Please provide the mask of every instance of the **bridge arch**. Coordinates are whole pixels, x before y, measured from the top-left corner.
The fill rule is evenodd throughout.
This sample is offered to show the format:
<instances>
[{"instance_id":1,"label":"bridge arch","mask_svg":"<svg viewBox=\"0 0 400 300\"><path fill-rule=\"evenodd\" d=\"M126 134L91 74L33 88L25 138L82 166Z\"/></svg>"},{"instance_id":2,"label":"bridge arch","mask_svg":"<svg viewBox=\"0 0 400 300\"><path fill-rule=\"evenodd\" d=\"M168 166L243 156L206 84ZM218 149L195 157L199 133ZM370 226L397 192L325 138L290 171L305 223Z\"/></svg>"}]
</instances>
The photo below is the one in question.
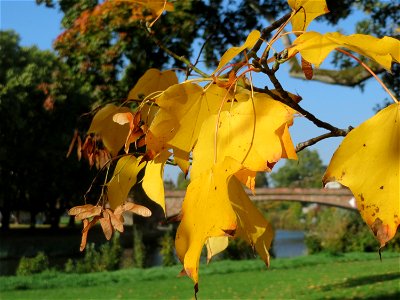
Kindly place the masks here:
<instances>
[{"instance_id":1,"label":"bridge arch","mask_svg":"<svg viewBox=\"0 0 400 300\"><path fill-rule=\"evenodd\" d=\"M342 188L338 189L324 189L302 188L257 188L253 195L250 190L247 192L251 200L255 202L272 201L294 201L306 203L315 203L325 205L338 207L352 210L356 210L355 201L353 195L349 189ZM182 190L178 191L166 191L166 211L167 217L175 216L180 212L185 193L185 191Z\"/></svg>"}]
</instances>

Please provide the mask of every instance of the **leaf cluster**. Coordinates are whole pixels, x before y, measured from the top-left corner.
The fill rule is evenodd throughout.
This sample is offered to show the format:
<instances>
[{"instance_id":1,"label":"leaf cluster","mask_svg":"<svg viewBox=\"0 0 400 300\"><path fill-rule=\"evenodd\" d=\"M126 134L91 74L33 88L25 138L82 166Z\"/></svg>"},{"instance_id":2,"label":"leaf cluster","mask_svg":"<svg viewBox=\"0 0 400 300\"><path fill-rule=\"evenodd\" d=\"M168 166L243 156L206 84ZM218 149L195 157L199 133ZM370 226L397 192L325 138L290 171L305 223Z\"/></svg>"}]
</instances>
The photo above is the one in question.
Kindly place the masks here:
<instances>
[{"instance_id":1,"label":"leaf cluster","mask_svg":"<svg viewBox=\"0 0 400 300\"><path fill-rule=\"evenodd\" d=\"M286 91L276 76L280 66L296 55L301 56L303 70L308 80L313 78L313 68L318 67L331 51L339 51L358 61L369 72L373 73L362 61L349 51L355 52L390 70L392 64L400 62L399 52L400 42L390 37L379 38L358 34L347 36L337 32L322 34L306 30L308 26L315 18L328 12L326 1L288 1L290 12L262 31L252 30L241 45L229 48L221 57L215 70L209 75L161 44L160 48L185 64L201 78L187 78L179 83L175 72L150 69L137 81L125 100L102 106L95 113L87 138L102 142L102 153L95 146L82 149L91 162L106 173L99 198L95 206L88 204L70 209L70 214L84 220L81 250L85 247L88 229L99 220L106 237L110 238L114 230L123 231L121 212L131 210L144 216L150 216L148 208L126 201L131 187L141 184L147 196L165 210L163 172L166 164L173 164L179 167L185 175L190 173L190 180L182 206L175 242L177 256L183 265L183 273L191 277L198 292L200 254L205 245L207 252L207 261L227 247L230 239L241 239L249 244L269 266L269 250L273 237L272 226L250 200L245 188L254 190L257 172L270 172L280 159L298 159L296 152L323 139L334 136L347 136L335 154L322 181L338 181L352 190L361 214L383 247L394 235L399 224L398 202L399 198L399 101L387 90L394 103L355 129L343 130L319 119L301 106L301 97ZM292 141L289 130L296 115L301 115L328 132L296 147ZM290 21L296 38L292 45L278 52L274 44L285 35L284 29ZM264 75L275 89L254 87L252 74ZM379 170L376 176L368 176L368 170ZM155 34L155 28L148 28L151 36ZM138 180L139 172L143 172L143 180ZM141 21L147 20L143 14Z\"/></svg>"}]
</instances>

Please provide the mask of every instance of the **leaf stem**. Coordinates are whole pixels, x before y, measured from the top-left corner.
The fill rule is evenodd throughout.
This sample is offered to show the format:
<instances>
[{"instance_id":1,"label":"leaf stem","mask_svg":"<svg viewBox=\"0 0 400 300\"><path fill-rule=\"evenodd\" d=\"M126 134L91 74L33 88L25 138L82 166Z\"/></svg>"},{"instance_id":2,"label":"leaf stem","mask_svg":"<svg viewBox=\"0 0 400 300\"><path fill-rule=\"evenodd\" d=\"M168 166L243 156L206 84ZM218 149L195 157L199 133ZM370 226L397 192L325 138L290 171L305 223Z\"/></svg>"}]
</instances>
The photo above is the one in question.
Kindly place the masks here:
<instances>
[{"instance_id":1,"label":"leaf stem","mask_svg":"<svg viewBox=\"0 0 400 300\"><path fill-rule=\"evenodd\" d=\"M337 51L342 53L354 59L364 67L378 82L389 95L395 103L399 103L399 102L396 98L386 86L380 79L373 71L372 69L358 58L352 54L342 49L338 48L336 48Z\"/></svg>"}]
</instances>

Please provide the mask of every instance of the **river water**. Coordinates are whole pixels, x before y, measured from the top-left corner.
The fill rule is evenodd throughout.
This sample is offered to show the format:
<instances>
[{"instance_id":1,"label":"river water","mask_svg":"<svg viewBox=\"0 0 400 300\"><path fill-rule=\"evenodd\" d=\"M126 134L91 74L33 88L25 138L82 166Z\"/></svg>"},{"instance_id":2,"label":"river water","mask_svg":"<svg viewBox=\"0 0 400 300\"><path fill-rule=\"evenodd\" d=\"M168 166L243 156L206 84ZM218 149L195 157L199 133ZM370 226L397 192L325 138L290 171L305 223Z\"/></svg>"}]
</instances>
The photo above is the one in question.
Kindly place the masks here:
<instances>
[{"instance_id":1,"label":"river water","mask_svg":"<svg viewBox=\"0 0 400 300\"><path fill-rule=\"evenodd\" d=\"M283 230L276 230L274 239L273 244L273 252L277 258L290 257L300 256L307 254L307 249L304 240L305 235L303 231Z\"/></svg>"}]
</instances>

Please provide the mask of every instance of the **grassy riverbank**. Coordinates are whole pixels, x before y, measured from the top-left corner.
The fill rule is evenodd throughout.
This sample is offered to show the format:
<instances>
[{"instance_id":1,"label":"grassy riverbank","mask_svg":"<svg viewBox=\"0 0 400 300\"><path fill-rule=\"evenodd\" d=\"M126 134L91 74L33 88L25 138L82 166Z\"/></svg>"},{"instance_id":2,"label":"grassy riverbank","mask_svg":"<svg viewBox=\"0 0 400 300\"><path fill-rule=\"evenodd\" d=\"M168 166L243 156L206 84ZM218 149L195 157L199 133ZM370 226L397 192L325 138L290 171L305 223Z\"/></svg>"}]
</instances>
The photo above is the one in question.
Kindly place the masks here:
<instances>
[{"instance_id":1,"label":"grassy riverbank","mask_svg":"<svg viewBox=\"0 0 400 300\"><path fill-rule=\"evenodd\" d=\"M306 256L289 259L272 259L270 270L266 269L260 260L236 261L220 261L201 266L199 299L319 299L323 298L334 299L400 299L400 255L395 253L383 253L382 263L377 253L351 253L339 256L321 255ZM33 276L19 277L12 276L0 277L0 299L7 299L142 299L146 298L165 299L191 299L193 295L192 282L187 278L177 278L180 266L164 268L158 267L141 270L137 269L128 269L112 272L95 273L79 275L50 272Z\"/></svg>"}]
</instances>

